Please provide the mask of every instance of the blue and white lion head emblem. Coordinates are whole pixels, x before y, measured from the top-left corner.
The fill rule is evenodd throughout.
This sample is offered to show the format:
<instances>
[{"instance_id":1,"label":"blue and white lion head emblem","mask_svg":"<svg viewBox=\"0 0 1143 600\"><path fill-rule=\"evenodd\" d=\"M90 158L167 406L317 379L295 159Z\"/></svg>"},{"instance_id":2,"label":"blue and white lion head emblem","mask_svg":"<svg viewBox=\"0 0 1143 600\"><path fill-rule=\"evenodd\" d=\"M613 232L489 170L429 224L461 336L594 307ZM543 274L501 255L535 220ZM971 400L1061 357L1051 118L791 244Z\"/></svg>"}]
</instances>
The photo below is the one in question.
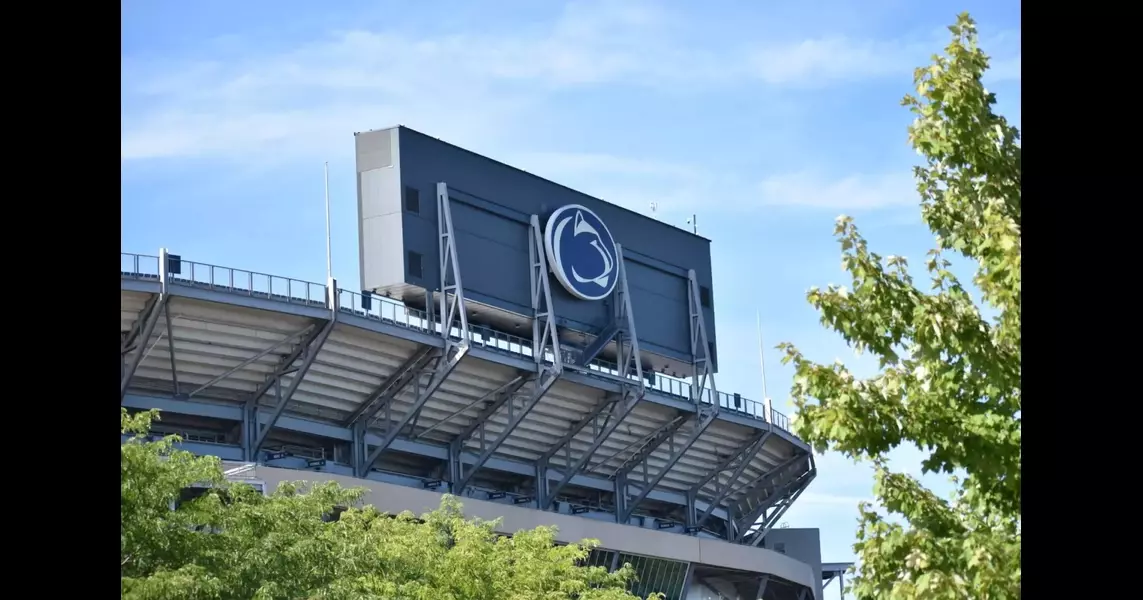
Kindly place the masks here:
<instances>
[{"instance_id":1,"label":"blue and white lion head emblem","mask_svg":"<svg viewBox=\"0 0 1143 600\"><path fill-rule=\"evenodd\" d=\"M597 215L589 209L580 205L567 205L556 210L548 219L545 235L545 244L549 263L552 271L565 289L578 298L585 300L599 300L608 296L613 290L617 282L618 272L616 245L607 227Z\"/></svg>"}]
</instances>

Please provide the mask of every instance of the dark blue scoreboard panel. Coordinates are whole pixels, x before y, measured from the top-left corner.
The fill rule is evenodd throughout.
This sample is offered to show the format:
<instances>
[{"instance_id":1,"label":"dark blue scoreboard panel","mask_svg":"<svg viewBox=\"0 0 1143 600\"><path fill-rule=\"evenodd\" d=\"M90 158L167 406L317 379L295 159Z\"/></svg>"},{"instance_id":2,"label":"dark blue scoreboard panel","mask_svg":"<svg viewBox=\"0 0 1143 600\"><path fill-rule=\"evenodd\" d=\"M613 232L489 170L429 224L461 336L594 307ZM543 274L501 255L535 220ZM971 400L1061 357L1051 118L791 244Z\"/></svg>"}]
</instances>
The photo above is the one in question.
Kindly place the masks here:
<instances>
[{"instance_id":1,"label":"dark blue scoreboard panel","mask_svg":"<svg viewBox=\"0 0 1143 600\"><path fill-rule=\"evenodd\" d=\"M361 277L362 289L414 305L424 302L425 290L439 289L439 234L437 216L437 182L447 182L463 288L473 314L469 321L531 338L530 217L539 216L561 342L574 346L605 329L613 321L613 291L618 282L618 250L621 246L641 351L652 354L655 371L689 376L690 348L687 271L696 271L709 343L715 345L710 241L687 231L581 193L542 178L403 127L356 134Z\"/></svg>"}]
</instances>

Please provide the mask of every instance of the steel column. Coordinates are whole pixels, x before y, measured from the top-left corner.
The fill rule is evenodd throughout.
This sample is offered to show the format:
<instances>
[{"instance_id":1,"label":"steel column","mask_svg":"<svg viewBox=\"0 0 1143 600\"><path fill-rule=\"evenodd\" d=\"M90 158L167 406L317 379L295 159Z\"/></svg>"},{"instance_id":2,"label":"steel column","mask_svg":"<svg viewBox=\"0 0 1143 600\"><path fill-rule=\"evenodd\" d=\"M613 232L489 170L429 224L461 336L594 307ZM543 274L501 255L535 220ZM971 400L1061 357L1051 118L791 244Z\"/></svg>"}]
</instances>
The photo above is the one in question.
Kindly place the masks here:
<instances>
[{"instance_id":1,"label":"steel column","mask_svg":"<svg viewBox=\"0 0 1143 600\"><path fill-rule=\"evenodd\" d=\"M617 358L616 363L619 375L626 380L630 380L630 374L633 370L637 382L639 398L642 398L645 388L639 343L631 304L622 245L616 243L616 252L619 271L615 294L617 300L614 304L615 316L615 322L619 327L616 337Z\"/></svg>"},{"instance_id":2,"label":"steel column","mask_svg":"<svg viewBox=\"0 0 1143 600\"><path fill-rule=\"evenodd\" d=\"M614 307L613 334L616 342L618 374L626 381L619 401L613 401L602 432L598 432L589 446L574 464L565 464L560 481L545 494L538 498L538 506L543 510L549 509L555 498L590 461L595 452L643 398L645 391L638 337L631 305L622 246L616 243L616 257L618 268L616 288L613 293ZM544 479L542 487L548 489L547 472L549 460L560 448L568 445L581 430L594 420L599 413L610 403L606 401L599 404L587 415L574 425L568 433L545 453L539 460L541 475ZM533 216L533 227L538 245L540 241L537 218ZM633 386L629 375L633 370L636 376ZM594 352L603 349L601 344ZM580 361L586 364L587 359Z\"/></svg>"},{"instance_id":3,"label":"steel column","mask_svg":"<svg viewBox=\"0 0 1143 600\"><path fill-rule=\"evenodd\" d=\"M694 526L701 526L710 517L713 512L729 494L735 483L762 447L769 436L770 432L766 432L766 434L757 439L752 447L740 455L741 460L725 484L719 484L715 496L711 499L707 508L697 520ZM716 479L716 484L720 483Z\"/></svg>"},{"instance_id":4,"label":"steel column","mask_svg":"<svg viewBox=\"0 0 1143 600\"><path fill-rule=\"evenodd\" d=\"M591 444L581 454L574 464L565 464L560 481L543 497L539 499L541 510L548 510L557 496L584 467L603 443L625 419L642 398L642 394L634 388L627 388L620 399L599 404L596 408L601 409L609 404L612 408L608 416L608 420L601 431L595 435ZM561 439L562 442L552 446L539 461L546 473L550 459L564 444L570 444L575 435L594 419L598 412L594 412L574 426L572 431Z\"/></svg>"},{"instance_id":5,"label":"steel column","mask_svg":"<svg viewBox=\"0 0 1143 600\"><path fill-rule=\"evenodd\" d=\"M688 287L689 325L691 341L691 351L694 368L691 384L691 400L697 404L701 405L705 391L709 388L710 396L710 403L717 413L720 406L720 401L714 379L711 349L707 335L696 272L692 269L688 271Z\"/></svg>"},{"instance_id":6,"label":"steel column","mask_svg":"<svg viewBox=\"0 0 1143 600\"><path fill-rule=\"evenodd\" d=\"M772 429L761 431L737 447L717 466L706 474L691 489L698 492L708 483L724 471L733 467L735 461L741 459L744 453L751 451L751 457L747 461L751 460L761 448L772 433Z\"/></svg>"},{"instance_id":7,"label":"steel column","mask_svg":"<svg viewBox=\"0 0 1143 600\"><path fill-rule=\"evenodd\" d=\"M164 303L163 311L168 342L168 351L174 394L180 396L180 387L176 365L175 346L173 336L173 332L172 319L170 313L169 302Z\"/></svg>"},{"instance_id":8,"label":"steel column","mask_svg":"<svg viewBox=\"0 0 1143 600\"><path fill-rule=\"evenodd\" d=\"M772 487L774 491L788 482L785 478L793 474L793 481L803 474L795 472L801 467L801 463L809 457L805 454L800 454L791 457L780 463L773 469L742 485L733 484L727 496L735 497L734 503L741 504L745 500L755 497L752 493L766 490ZM753 512L756 507L752 505L739 512L745 515Z\"/></svg>"},{"instance_id":9,"label":"steel column","mask_svg":"<svg viewBox=\"0 0 1143 600\"><path fill-rule=\"evenodd\" d=\"M439 350L431 346L425 346L417 350L390 374L357 408L345 422L345 426L350 426L359 421L368 422L385 405L403 390L418 376L433 357L434 350Z\"/></svg>"},{"instance_id":10,"label":"steel column","mask_svg":"<svg viewBox=\"0 0 1143 600\"><path fill-rule=\"evenodd\" d=\"M121 400L125 396L131 381L143 357L147 351L147 345L160 315L169 299L169 295L161 294L152 298L149 305L138 317L143 326L133 330L137 332L134 339L130 339L121 345L121 354L124 354L123 350L129 348L128 352L133 352L129 361L123 368L121 375Z\"/></svg>"},{"instance_id":11,"label":"steel column","mask_svg":"<svg viewBox=\"0 0 1143 600\"><path fill-rule=\"evenodd\" d=\"M454 322L457 322L459 343L467 349L471 340L468 327L467 312L458 260L455 235L451 215L451 205L447 184L440 181L437 185L437 197L439 245L439 272L441 277L439 314L441 321L441 333L447 345L453 338L451 331Z\"/></svg>"},{"instance_id":12,"label":"steel column","mask_svg":"<svg viewBox=\"0 0 1143 600\"><path fill-rule=\"evenodd\" d=\"M311 325L298 332L290 335L275 343L271 346L244 361L220 375L203 384L185 396L189 399L206 390L229 377L243 368L260 359L288 343L292 343L300 337L310 334L315 328L315 325Z\"/></svg>"},{"instance_id":13,"label":"steel column","mask_svg":"<svg viewBox=\"0 0 1143 600\"><path fill-rule=\"evenodd\" d=\"M697 414L695 418L688 419L693 425L682 445L674 450L661 470L649 481L644 477L639 494L629 502L626 513L621 515L620 522L626 521L632 512L651 492L661 481L682 456L698 439L713 422L717 416L717 410L699 405ZM646 461L654 450L653 447L635 462L628 465L625 474L629 473L635 466L642 464L645 469ZM659 444L674 436L674 431L659 442Z\"/></svg>"},{"instance_id":14,"label":"steel column","mask_svg":"<svg viewBox=\"0 0 1143 600\"><path fill-rule=\"evenodd\" d=\"M450 441L450 461L455 459L457 471L456 478L450 477L450 482L454 487L453 494L460 494L456 487L463 478L463 466L460 462L460 453L464 451L464 444L479 430L483 451L484 429L487 422L505 403L510 401L520 390L535 377L525 374L520 374L496 390L492 399L470 423L465 426L457 436Z\"/></svg>"},{"instance_id":15,"label":"steel column","mask_svg":"<svg viewBox=\"0 0 1143 600\"><path fill-rule=\"evenodd\" d=\"M490 444L486 446L473 464L468 467L466 472L465 466L462 461L458 466L461 473L461 479L454 485L453 494L461 495L476 471L483 466L492 455L501 445L512 434L522 421L557 381L559 373L546 370L530 380L532 389L529 399L522 407L514 411L515 401L510 397L507 402L509 415L515 413L497 438Z\"/></svg>"},{"instance_id":16,"label":"steel column","mask_svg":"<svg viewBox=\"0 0 1143 600\"><path fill-rule=\"evenodd\" d=\"M756 547L763 540L766 535L805 490L816 476L816 472L811 472L798 486L792 494L787 498L781 501L781 506L771 515L764 520L760 528L755 532L755 536L750 545Z\"/></svg>"},{"instance_id":17,"label":"steel column","mask_svg":"<svg viewBox=\"0 0 1143 600\"><path fill-rule=\"evenodd\" d=\"M562 361L557 330L555 325L554 304L551 297L549 269L538 215L532 215L530 219L531 241L529 245L530 264L531 300L533 315L533 355L538 370L543 369L546 362L546 355L550 347L552 371L557 379L562 371Z\"/></svg>"},{"instance_id":18,"label":"steel column","mask_svg":"<svg viewBox=\"0 0 1143 600\"><path fill-rule=\"evenodd\" d=\"M322 346L332 331L336 323L332 318L322 327L314 332L301 348L304 354L302 362L294 373L289 386L285 392L279 394L275 408L268 423L263 428L255 419L254 428L259 430L256 438L250 449L251 453L250 461L254 459L293 395L297 390L317 356ZM283 375L279 374L275 379L275 384L279 389Z\"/></svg>"},{"instance_id":19,"label":"steel column","mask_svg":"<svg viewBox=\"0 0 1143 600\"><path fill-rule=\"evenodd\" d=\"M399 434L420 411L428 400L448 377L467 353L468 345L456 345L453 356L447 357L442 353L428 383L421 390L413 404L409 409L396 423L387 423L387 429L381 441L367 457L357 474L358 477L365 477L383 452L389 447Z\"/></svg>"},{"instance_id":20,"label":"steel column","mask_svg":"<svg viewBox=\"0 0 1143 600\"><path fill-rule=\"evenodd\" d=\"M739 541L744 541L750 534L760 531L753 526L759 525L758 521L771 508L789 498L791 503L813 479L816 475L815 471L810 471L795 477L778 488L758 505L748 512L738 511L742 516L737 522L740 533L738 537ZM763 527L766 522L772 523L773 515L764 518ZM770 528L766 526L766 532Z\"/></svg>"}]
</instances>

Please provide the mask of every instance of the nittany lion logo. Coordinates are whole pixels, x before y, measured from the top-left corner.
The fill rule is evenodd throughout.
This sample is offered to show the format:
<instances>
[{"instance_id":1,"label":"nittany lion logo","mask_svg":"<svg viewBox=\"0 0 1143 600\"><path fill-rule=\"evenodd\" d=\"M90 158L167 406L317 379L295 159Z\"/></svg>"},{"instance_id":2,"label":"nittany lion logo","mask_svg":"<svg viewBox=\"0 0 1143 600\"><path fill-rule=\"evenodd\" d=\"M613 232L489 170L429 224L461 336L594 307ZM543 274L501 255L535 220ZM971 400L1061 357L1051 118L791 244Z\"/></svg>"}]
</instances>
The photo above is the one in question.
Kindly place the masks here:
<instances>
[{"instance_id":1,"label":"nittany lion logo","mask_svg":"<svg viewBox=\"0 0 1143 600\"><path fill-rule=\"evenodd\" d=\"M580 205L568 205L556 210L548 220L545 235L545 245L551 269L562 285L573 295L584 300L599 300L608 296L613 290L617 281L618 271L616 245L607 227L597 215L589 209Z\"/></svg>"}]
</instances>

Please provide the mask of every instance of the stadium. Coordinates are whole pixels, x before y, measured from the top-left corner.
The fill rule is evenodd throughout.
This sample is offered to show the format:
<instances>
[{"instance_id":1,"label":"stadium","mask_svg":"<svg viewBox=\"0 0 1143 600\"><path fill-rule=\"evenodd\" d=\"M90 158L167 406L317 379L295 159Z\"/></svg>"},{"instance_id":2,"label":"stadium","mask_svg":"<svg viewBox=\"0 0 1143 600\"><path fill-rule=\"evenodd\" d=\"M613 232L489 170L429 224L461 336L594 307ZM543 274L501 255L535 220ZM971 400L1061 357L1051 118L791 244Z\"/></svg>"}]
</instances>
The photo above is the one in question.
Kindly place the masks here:
<instances>
[{"instance_id":1,"label":"stadium","mask_svg":"<svg viewBox=\"0 0 1143 600\"><path fill-rule=\"evenodd\" d=\"M634 593L662 592L670 599L820 600L825 586L851 565L822 562L818 530L775 527L816 475L811 447L790 432L787 418L767 404L716 388L718 360L709 240L403 127L355 134L361 282L310 282L228 266L204 264L170 252L121 254L121 404L131 410L161 409L153 435L179 433L185 450L221 457L229 475L270 491L282 480L333 481L369 490L366 501L382 510L423 512L438 507L442 492L458 495L468 515L503 519L503 533L544 525L558 525L560 541L601 540L589 561L613 569L630 562L639 574Z\"/></svg>"}]
</instances>

